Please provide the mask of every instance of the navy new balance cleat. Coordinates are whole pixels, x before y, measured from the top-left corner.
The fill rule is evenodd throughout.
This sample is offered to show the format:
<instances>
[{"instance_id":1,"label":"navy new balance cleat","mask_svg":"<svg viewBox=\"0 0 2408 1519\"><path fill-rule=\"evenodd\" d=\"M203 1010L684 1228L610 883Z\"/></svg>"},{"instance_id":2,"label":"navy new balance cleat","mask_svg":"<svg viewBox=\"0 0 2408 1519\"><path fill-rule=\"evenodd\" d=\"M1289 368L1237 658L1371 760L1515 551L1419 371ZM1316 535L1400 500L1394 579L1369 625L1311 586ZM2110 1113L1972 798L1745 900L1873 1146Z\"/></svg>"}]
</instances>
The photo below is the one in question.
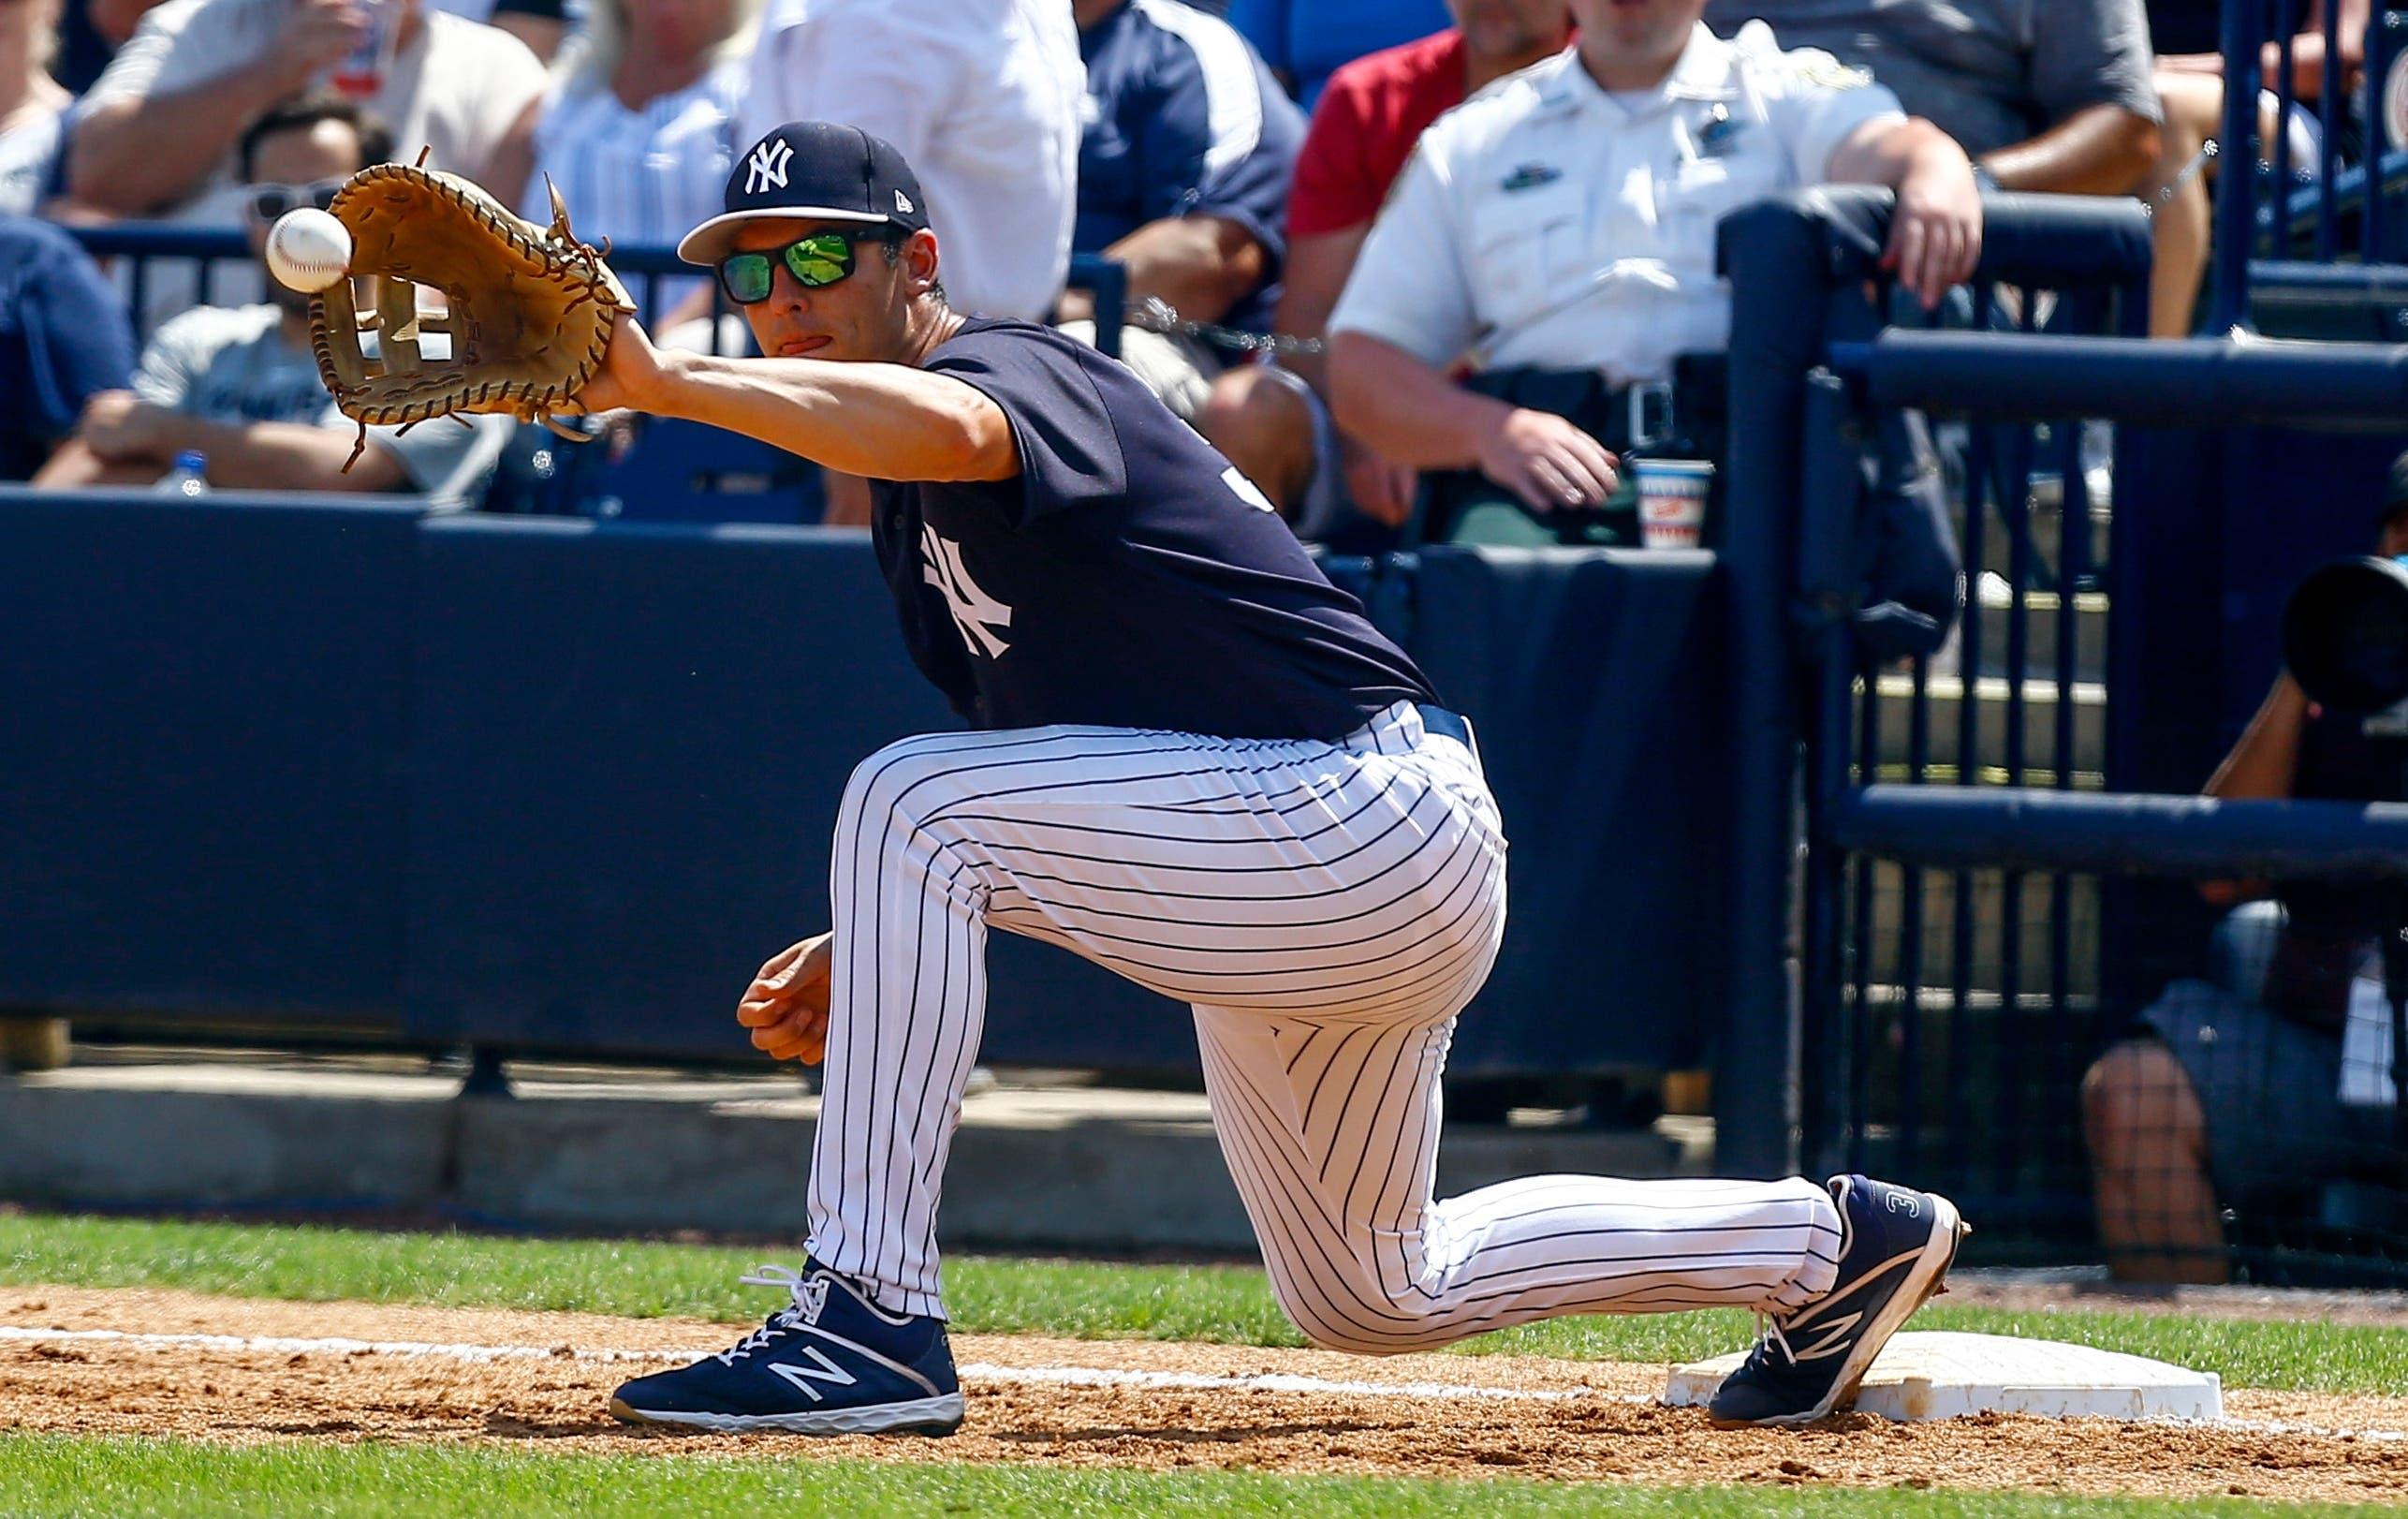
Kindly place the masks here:
<instances>
[{"instance_id":1,"label":"navy new balance cleat","mask_svg":"<svg viewBox=\"0 0 2408 1519\"><path fill-rule=\"evenodd\" d=\"M1828 1182L1842 1218L1843 1233L1835 1284L1824 1297L1795 1312L1769 1319L1755 1349L1715 1392L1708 1410L1721 1423L1787 1424L1810 1423L1849 1404L1884 1344L1925 1301L1939 1290L1966 1228L1948 1199L1849 1174Z\"/></svg>"},{"instance_id":2,"label":"navy new balance cleat","mask_svg":"<svg viewBox=\"0 0 2408 1519\"><path fill-rule=\"evenodd\" d=\"M748 1284L786 1287L793 1299L736 1346L682 1369L629 1380L615 1391L609 1410L625 1422L683 1425L715 1432L772 1431L822 1435L892 1432L949 1435L962 1423L964 1407L942 1319L892 1314L877 1306L847 1277L808 1261L802 1275L772 1265L740 1279Z\"/></svg>"}]
</instances>

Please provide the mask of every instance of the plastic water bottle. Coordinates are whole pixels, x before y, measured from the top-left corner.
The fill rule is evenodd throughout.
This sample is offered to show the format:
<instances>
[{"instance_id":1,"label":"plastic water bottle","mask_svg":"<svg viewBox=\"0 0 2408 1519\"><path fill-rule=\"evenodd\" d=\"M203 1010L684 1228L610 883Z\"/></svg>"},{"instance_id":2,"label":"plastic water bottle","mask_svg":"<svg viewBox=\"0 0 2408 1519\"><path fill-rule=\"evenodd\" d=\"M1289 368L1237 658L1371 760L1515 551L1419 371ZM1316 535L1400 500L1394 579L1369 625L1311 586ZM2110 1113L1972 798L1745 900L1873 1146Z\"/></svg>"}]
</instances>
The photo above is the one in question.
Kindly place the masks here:
<instances>
[{"instance_id":1,"label":"plastic water bottle","mask_svg":"<svg viewBox=\"0 0 2408 1519\"><path fill-rule=\"evenodd\" d=\"M209 488L205 477L205 455L198 450L186 450L177 453L172 469L154 486L157 494L185 497L196 497L208 494Z\"/></svg>"}]
</instances>

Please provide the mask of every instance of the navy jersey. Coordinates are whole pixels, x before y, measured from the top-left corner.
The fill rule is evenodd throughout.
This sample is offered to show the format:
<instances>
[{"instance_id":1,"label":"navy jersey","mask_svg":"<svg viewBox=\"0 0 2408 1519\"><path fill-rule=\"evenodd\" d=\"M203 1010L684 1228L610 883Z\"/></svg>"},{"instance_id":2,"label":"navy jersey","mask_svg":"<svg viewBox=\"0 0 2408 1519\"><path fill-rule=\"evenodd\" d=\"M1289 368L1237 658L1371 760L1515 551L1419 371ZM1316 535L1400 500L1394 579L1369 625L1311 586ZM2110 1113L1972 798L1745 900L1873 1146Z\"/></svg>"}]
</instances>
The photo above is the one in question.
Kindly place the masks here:
<instances>
[{"instance_id":1,"label":"navy jersey","mask_svg":"<svg viewBox=\"0 0 2408 1519\"><path fill-rule=\"evenodd\" d=\"M135 338L124 305L82 247L54 225L29 216L0 216L0 479L22 480L38 469L60 441L72 432L86 402L100 391L125 388L135 363Z\"/></svg>"},{"instance_id":2,"label":"navy jersey","mask_svg":"<svg viewBox=\"0 0 2408 1519\"><path fill-rule=\"evenodd\" d=\"M1284 257L1285 206L1306 124L1245 40L1225 22L1173 0L1132 0L1079 34L1087 79L1073 251L1097 253L1139 227L1168 216L1210 214L1242 225L1266 251L1266 277L1221 319L1228 325L1267 332Z\"/></svg>"},{"instance_id":3,"label":"navy jersey","mask_svg":"<svg viewBox=\"0 0 2408 1519\"><path fill-rule=\"evenodd\" d=\"M999 406L1011 426L1021 474L1000 482L874 482L874 539L914 660L962 715L980 728L1022 728L1065 723L1168 730L1232 738L1338 739L1398 700L1433 701L1428 683L1407 656L1369 624L1358 601L1329 583L1256 488L1153 396L1127 367L1043 326L973 317L924 364L978 389Z\"/></svg>"}]
</instances>

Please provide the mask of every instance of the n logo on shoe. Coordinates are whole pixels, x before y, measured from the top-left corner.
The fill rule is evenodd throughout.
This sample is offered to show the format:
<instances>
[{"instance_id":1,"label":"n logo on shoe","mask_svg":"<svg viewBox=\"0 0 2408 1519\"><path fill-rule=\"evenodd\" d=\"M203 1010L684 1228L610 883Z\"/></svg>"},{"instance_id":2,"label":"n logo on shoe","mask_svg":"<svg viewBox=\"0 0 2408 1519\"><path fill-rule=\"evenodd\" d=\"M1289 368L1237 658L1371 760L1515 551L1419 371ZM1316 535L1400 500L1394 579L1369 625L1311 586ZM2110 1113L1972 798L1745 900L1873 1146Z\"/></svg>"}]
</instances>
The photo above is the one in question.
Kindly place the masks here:
<instances>
[{"instance_id":1,"label":"n logo on shoe","mask_svg":"<svg viewBox=\"0 0 2408 1519\"><path fill-rule=\"evenodd\" d=\"M815 1367L797 1364L772 1364L767 1368L806 1394L815 1402L822 1401L822 1394L811 1382L817 1381L847 1386L855 1384L858 1379L833 1362L817 1347L804 1346L798 1352L816 1364Z\"/></svg>"},{"instance_id":2,"label":"n logo on shoe","mask_svg":"<svg viewBox=\"0 0 2408 1519\"><path fill-rule=\"evenodd\" d=\"M1794 1360L1799 1362L1826 1358L1844 1349L1851 1333L1865 1316L1859 1311L1841 1316L1828 1322L1814 1326L1816 1338L1795 1351ZM772 1368L784 1372L785 1367Z\"/></svg>"}]
</instances>

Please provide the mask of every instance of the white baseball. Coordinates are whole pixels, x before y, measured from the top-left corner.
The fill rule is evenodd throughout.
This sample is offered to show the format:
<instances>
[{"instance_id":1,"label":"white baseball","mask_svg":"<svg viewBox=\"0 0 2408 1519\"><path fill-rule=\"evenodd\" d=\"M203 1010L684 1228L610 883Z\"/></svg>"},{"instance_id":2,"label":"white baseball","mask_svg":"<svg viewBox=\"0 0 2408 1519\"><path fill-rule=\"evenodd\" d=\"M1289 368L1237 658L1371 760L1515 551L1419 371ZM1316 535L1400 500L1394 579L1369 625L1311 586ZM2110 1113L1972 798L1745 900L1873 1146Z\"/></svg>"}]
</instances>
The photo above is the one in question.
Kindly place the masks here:
<instances>
[{"instance_id":1,"label":"white baseball","mask_svg":"<svg viewBox=\"0 0 2408 1519\"><path fill-rule=\"evenodd\" d=\"M345 275L353 243L345 227L331 213L305 206L288 212L274 222L268 232L265 258L270 271L279 282L295 290L315 293L325 289Z\"/></svg>"}]
</instances>

